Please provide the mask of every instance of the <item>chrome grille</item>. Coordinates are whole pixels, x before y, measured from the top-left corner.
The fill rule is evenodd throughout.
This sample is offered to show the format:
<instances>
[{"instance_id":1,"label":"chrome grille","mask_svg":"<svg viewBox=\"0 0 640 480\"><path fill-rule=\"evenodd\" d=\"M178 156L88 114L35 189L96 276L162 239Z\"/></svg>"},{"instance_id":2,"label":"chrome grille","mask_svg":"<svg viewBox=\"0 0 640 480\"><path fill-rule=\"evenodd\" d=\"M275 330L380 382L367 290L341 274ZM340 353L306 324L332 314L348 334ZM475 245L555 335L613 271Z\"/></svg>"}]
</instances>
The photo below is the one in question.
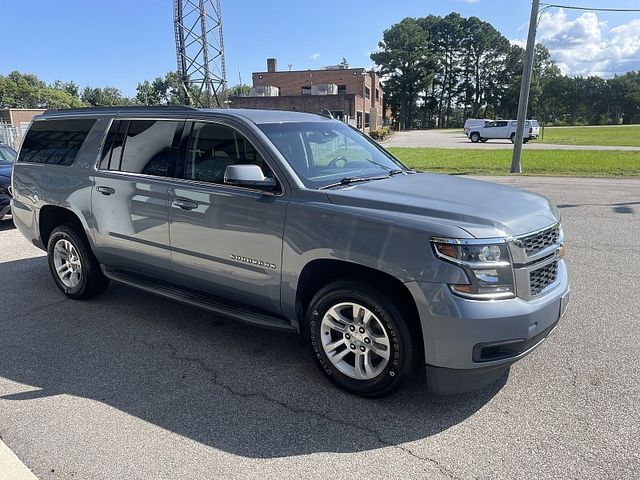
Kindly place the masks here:
<instances>
[{"instance_id":1,"label":"chrome grille","mask_svg":"<svg viewBox=\"0 0 640 480\"><path fill-rule=\"evenodd\" d=\"M553 245L557 244L559 240L559 226L555 226L548 229L520 239L520 240L524 247L527 256L532 256Z\"/></svg>"},{"instance_id":2,"label":"chrome grille","mask_svg":"<svg viewBox=\"0 0 640 480\"><path fill-rule=\"evenodd\" d=\"M530 292L532 296L538 295L548 286L555 282L558 274L558 261L554 261L544 266L530 272Z\"/></svg>"}]
</instances>

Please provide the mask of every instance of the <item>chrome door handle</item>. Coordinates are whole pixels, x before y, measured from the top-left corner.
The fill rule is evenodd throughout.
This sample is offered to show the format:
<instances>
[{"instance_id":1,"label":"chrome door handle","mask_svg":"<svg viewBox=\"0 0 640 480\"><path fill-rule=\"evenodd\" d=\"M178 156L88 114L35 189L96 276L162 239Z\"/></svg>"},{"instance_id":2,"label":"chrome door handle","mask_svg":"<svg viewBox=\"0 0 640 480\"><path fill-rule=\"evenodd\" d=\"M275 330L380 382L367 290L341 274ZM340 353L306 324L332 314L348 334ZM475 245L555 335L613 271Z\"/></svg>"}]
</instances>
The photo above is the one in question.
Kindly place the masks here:
<instances>
[{"instance_id":1,"label":"chrome door handle","mask_svg":"<svg viewBox=\"0 0 640 480\"><path fill-rule=\"evenodd\" d=\"M114 188L106 186L97 186L96 189L98 191L104 195L108 196L113 194L117 191Z\"/></svg>"},{"instance_id":2,"label":"chrome door handle","mask_svg":"<svg viewBox=\"0 0 640 480\"><path fill-rule=\"evenodd\" d=\"M173 205L183 210L192 210L196 209L199 205L197 202L185 199L178 199L174 200Z\"/></svg>"}]
</instances>

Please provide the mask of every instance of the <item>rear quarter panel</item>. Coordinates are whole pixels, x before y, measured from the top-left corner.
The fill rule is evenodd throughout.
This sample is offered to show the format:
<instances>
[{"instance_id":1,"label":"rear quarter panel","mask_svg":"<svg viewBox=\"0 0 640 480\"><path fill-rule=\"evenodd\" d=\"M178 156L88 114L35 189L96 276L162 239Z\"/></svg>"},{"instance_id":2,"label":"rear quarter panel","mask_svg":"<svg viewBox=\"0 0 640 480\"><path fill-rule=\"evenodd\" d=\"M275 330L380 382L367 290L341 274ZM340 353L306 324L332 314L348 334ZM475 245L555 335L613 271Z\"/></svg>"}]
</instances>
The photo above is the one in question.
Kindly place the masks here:
<instances>
[{"instance_id":1,"label":"rear quarter panel","mask_svg":"<svg viewBox=\"0 0 640 480\"><path fill-rule=\"evenodd\" d=\"M41 208L47 205L63 207L73 212L83 224L89 240L93 248L93 221L91 213L91 197L93 184L89 174L95 164L105 131L111 119L103 117L98 119L83 144L73 165L65 166L17 162L14 167L12 181L14 196L12 203L12 214L17 228L29 241L40 248L47 248L40 237L39 226L39 215Z\"/></svg>"}]
</instances>

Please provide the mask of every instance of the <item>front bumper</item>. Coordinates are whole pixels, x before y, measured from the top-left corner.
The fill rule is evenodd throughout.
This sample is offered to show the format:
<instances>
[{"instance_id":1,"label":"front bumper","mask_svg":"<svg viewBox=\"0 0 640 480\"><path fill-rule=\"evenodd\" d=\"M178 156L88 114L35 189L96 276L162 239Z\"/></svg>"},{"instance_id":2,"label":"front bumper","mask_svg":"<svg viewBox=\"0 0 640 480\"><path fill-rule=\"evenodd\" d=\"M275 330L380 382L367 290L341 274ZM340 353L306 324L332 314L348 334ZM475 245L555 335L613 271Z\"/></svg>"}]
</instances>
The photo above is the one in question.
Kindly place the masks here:
<instances>
[{"instance_id":1,"label":"front bumper","mask_svg":"<svg viewBox=\"0 0 640 480\"><path fill-rule=\"evenodd\" d=\"M528 301L518 298L495 301L482 301L465 299L452 294L447 285L432 283L413 283L407 284L414 297L420 316L427 369L427 382L430 390L442 393L453 393L474 390L490 383L505 373L514 362L525 356L541 344L554 329L566 309L569 287L565 263L561 260L558 265L558 277L553 287L538 297Z\"/></svg>"}]
</instances>

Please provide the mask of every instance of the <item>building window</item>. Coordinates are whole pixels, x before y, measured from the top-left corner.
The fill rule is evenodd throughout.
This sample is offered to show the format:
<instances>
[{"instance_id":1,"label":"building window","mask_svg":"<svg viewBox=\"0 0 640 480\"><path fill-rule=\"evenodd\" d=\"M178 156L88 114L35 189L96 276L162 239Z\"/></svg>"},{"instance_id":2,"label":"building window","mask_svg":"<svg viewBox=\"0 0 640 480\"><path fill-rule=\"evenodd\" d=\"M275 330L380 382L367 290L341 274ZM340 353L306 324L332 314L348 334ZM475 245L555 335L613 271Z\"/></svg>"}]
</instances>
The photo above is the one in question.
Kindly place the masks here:
<instances>
[{"instance_id":1,"label":"building window","mask_svg":"<svg viewBox=\"0 0 640 480\"><path fill-rule=\"evenodd\" d=\"M360 111L358 111L356 117L356 128L361 129L362 127L362 112Z\"/></svg>"},{"instance_id":2,"label":"building window","mask_svg":"<svg viewBox=\"0 0 640 480\"><path fill-rule=\"evenodd\" d=\"M343 94L347 93L346 85L338 85L338 94Z\"/></svg>"},{"instance_id":3,"label":"building window","mask_svg":"<svg viewBox=\"0 0 640 480\"><path fill-rule=\"evenodd\" d=\"M370 113L365 113L365 128L371 127L370 126Z\"/></svg>"},{"instance_id":4,"label":"building window","mask_svg":"<svg viewBox=\"0 0 640 480\"><path fill-rule=\"evenodd\" d=\"M379 101L380 99L380 93L379 89L376 88L375 93L375 97L376 101Z\"/></svg>"},{"instance_id":5,"label":"building window","mask_svg":"<svg viewBox=\"0 0 640 480\"><path fill-rule=\"evenodd\" d=\"M367 86L365 86L365 97L366 99L370 99L371 95L370 88Z\"/></svg>"},{"instance_id":6,"label":"building window","mask_svg":"<svg viewBox=\"0 0 640 480\"><path fill-rule=\"evenodd\" d=\"M302 86L301 89L301 95L311 95L311 86Z\"/></svg>"}]
</instances>

